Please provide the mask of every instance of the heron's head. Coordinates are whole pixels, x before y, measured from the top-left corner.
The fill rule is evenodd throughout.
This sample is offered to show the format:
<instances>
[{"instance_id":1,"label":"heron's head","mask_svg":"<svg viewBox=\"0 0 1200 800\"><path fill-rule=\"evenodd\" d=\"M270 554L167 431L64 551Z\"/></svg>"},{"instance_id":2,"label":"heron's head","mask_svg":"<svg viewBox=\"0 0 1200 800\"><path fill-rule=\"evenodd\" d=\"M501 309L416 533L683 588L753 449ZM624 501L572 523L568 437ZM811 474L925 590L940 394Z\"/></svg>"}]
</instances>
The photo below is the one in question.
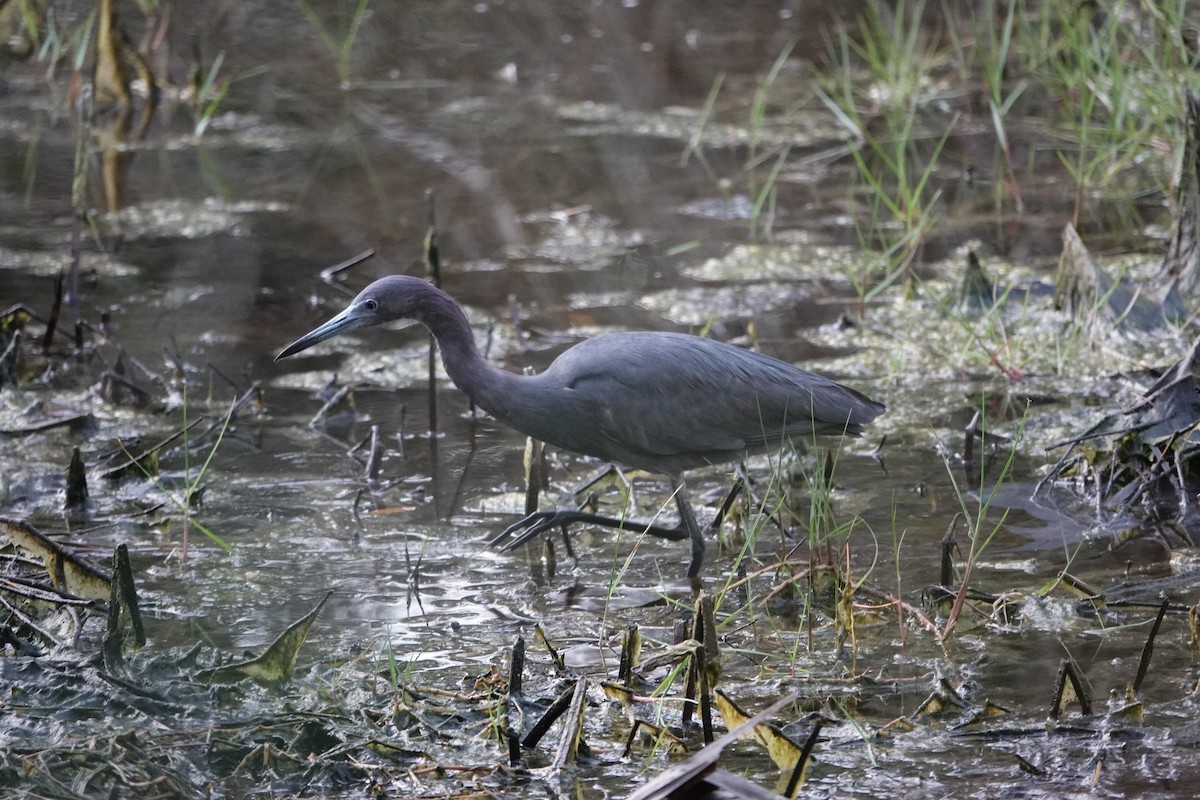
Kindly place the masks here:
<instances>
[{"instance_id":1,"label":"heron's head","mask_svg":"<svg viewBox=\"0 0 1200 800\"><path fill-rule=\"evenodd\" d=\"M276 356L275 361L293 355L340 334L403 318L414 317L422 289L427 289L430 285L420 279L403 276L391 276L376 281L363 289L343 311L289 345Z\"/></svg>"}]
</instances>

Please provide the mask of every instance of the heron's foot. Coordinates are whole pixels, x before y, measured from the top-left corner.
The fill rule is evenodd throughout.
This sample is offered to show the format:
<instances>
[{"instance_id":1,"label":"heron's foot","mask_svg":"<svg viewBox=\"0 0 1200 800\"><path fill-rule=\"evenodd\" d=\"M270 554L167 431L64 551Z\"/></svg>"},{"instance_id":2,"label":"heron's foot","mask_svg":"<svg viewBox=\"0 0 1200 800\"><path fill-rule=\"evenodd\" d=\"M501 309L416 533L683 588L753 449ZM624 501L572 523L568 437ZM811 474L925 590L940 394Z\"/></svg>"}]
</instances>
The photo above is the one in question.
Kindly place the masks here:
<instances>
[{"instance_id":1,"label":"heron's foot","mask_svg":"<svg viewBox=\"0 0 1200 800\"><path fill-rule=\"evenodd\" d=\"M512 550L530 541L538 536L549 532L557 527L565 527L570 521L564 521L560 524L557 518L562 513L568 514L573 512L543 511L530 514L506 528L486 543L488 547L499 547L503 553Z\"/></svg>"},{"instance_id":2,"label":"heron's foot","mask_svg":"<svg viewBox=\"0 0 1200 800\"><path fill-rule=\"evenodd\" d=\"M540 536L556 529L566 530L572 524L589 524L654 536L672 541L680 541L690 538L691 534L684 526L671 528L630 520L607 517L586 511L565 509L561 510L535 512L508 527L488 542L488 547L499 547L503 553L513 550Z\"/></svg>"}]
</instances>

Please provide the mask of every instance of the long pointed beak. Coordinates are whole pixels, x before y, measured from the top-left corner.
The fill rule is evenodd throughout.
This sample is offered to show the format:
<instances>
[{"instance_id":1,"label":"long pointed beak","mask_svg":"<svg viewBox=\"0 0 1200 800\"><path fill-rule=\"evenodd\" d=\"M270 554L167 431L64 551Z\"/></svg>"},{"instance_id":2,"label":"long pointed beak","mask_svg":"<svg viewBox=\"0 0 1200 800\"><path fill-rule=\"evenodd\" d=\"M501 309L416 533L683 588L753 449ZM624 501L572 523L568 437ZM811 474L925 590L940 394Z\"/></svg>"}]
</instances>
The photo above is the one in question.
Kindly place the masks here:
<instances>
[{"instance_id":1,"label":"long pointed beak","mask_svg":"<svg viewBox=\"0 0 1200 800\"><path fill-rule=\"evenodd\" d=\"M280 352L274 360L277 361L303 351L316 344L340 334L366 327L371 324L370 313L358 305L351 305L341 312L310 332L295 341Z\"/></svg>"}]
</instances>

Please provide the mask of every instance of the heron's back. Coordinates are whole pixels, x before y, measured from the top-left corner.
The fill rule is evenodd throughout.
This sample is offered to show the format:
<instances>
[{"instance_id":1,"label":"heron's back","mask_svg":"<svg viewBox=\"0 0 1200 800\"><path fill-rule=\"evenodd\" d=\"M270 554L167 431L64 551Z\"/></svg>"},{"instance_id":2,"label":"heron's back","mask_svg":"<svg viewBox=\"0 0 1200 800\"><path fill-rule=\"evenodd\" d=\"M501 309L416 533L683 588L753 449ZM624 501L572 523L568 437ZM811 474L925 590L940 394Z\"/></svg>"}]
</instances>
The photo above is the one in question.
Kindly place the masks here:
<instances>
[{"instance_id":1,"label":"heron's back","mask_svg":"<svg viewBox=\"0 0 1200 800\"><path fill-rule=\"evenodd\" d=\"M884 406L845 386L782 361L723 343L683 334L655 332L612 333L586 340L563 353L542 375L514 379L502 397L476 398L485 409L523 432L564 449L647 470L676 474L691 468L737 460L748 454L779 448L789 440L819 434L857 436L863 427L885 411Z\"/></svg>"}]
</instances>

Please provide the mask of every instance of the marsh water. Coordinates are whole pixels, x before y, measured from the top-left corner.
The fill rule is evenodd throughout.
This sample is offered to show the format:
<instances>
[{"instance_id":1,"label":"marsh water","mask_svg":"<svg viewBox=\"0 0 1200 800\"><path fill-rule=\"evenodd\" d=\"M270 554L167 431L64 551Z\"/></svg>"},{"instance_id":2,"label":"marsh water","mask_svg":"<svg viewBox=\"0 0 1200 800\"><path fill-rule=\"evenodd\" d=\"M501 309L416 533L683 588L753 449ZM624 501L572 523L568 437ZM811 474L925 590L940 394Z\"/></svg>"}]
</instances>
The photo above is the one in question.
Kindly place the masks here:
<instances>
[{"instance_id":1,"label":"marsh water","mask_svg":"<svg viewBox=\"0 0 1200 800\"><path fill-rule=\"evenodd\" d=\"M1003 283L1052 283L1066 222L1135 277L1155 270L1172 215L1166 198L1123 176L1097 189L1081 219L1076 191L1045 130L1053 110L1027 106L1009 129L1022 171L1023 210L990 204L1003 177L986 115L937 66L915 137L944 144L935 176L938 221L923 238L909 279L868 292L861 276L878 275L877 242L864 240L853 138L820 96L818 78L863 17L860 4L656 2L313 4L277 1L169 5L169 23L117 4L129 37L162 31L150 62L163 96L139 137L136 121L91 144L86 202L95 223L77 225L71 195L81 119L69 61L8 57L0 74L0 307L23 303L45 319L76 247L80 266L58 326L86 322L86 346L40 346L41 321L26 328L20 377L0 390L0 515L29 521L105 565L115 545L128 545L147 619L148 646L129 657L149 693L175 685L155 670L201 644L204 663L257 652L329 594L285 686L189 695L177 719L129 709L115 684L68 690L71 658L5 650L1 740L12 755L0 780L19 788L47 752L81 751L125 732L195 739L247 718L395 710L394 683L466 696L505 665L517 635L528 641L527 694L536 708L574 675L613 679L621 631L637 622L652 654L668 647L691 607L684 544L581 529L550 570L539 555L484 546L524 509L523 437L472 408L441 374L437 384L437 433L430 433L426 332L408 324L353 334L276 364L277 351L342 308L369 279L394 272L420 274L432 207L446 289L466 306L489 358L511 370L540 369L576 340L612 329L678 330L740 343L831 376L889 405L863 438L747 465L759 497L786 486L787 524L741 512L762 533L747 555L736 535L709 546L705 591L721 595L722 686L750 710L800 688L808 711L828 718L803 792L823 796L1193 796L1197 669L1183 609L1196 604L1191 530L1097 504L1062 485L1033 489L1059 454L1046 449L1132 401L1191 345L1182 328L1067 342L1058 310L1004 322L1027 337L1007 350L945 310L972 248ZM450 711L428 726L381 726L373 766L356 754L339 773L209 760L178 782L179 793L210 796L399 794L623 797L679 756L641 743L622 755L630 720L594 684L584 724L591 755L566 772L537 773L547 755L528 752L530 772L497 768L508 756L483 717ZM185 554L178 497L212 451L214 435L191 450L164 449L160 475L102 479L110 461L170 436L196 417L218 422L254 383L262 389L232 420L206 467L197 520L229 545L223 549L192 526ZM962 564L977 539L969 581L988 611L1010 602L1021 614L1007 621L972 607L947 637L937 635L949 609L926 591L941 580L944 536L955 532ZM833 562L860 588L851 635L806 594L809 570ZM602 464L552 450L543 505L566 504ZM1082 673L1098 708L1049 720L1062 662ZM1063 570L1103 591L1130 583L1129 602L1096 614L1054 583ZM753 741L730 749L721 765L770 787L777 771ZM633 514L672 519L665 485L653 477L632 477ZM716 468L688 476L703 519L712 516L732 477ZM64 512L65 470L76 446L89 468L87 507ZM209 107L188 102L187 87L216 62L225 93ZM1173 601L1137 695L1128 697L1161 598ZM91 3L50 3L61 35L85 26ZM631 713L678 726L678 704L645 702ZM375 256L327 281L321 271L371 248ZM755 121L755 96L783 53L762 119ZM802 739L812 720L796 710L776 722ZM536 644L535 626L564 654L565 672ZM620 514L623 494L609 482L598 489L607 510ZM85 656L100 634L83 624L74 647ZM89 783L66 781L54 796L89 796ZM836 454L830 489L819 485L827 450ZM925 705L930 696L959 699L939 715ZM813 496L829 497L829 515L809 514ZM364 465L373 434L379 458L373 473ZM141 391L113 391L114 372ZM984 437L963 433L977 412ZM325 410L338 385L353 391Z\"/></svg>"}]
</instances>

